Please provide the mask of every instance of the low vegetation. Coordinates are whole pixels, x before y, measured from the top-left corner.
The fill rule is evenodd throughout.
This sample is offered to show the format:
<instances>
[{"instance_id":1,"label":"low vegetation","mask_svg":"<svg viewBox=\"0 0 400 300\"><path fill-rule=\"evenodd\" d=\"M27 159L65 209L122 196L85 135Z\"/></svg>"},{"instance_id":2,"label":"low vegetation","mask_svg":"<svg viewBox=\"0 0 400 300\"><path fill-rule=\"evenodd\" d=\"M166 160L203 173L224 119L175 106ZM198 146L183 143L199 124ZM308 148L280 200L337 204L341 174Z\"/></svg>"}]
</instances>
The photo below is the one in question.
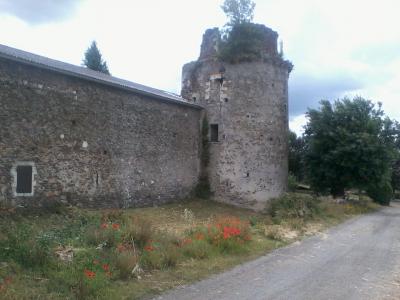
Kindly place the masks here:
<instances>
[{"instance_id":1,"label":"low vegetation","mask_svg":"<svg viewBox=\"0 0 400 300\"><path fill-rule=\"evenodd\" d=\"M259 213L206 201L193 201L168 205L163 207L128 210L84 210L71 207L65 208L55 207L54 211L25 211L2 208L0 222L0 299L131 299L159 293L167 289L202 278L263 254L271 250L323 229L353 215L367 212L376 207L369 201L363 198L337 205L332 199L320 199L309 195L292 193L272 202L265 212Z\"/></svg>"}]
</instances>

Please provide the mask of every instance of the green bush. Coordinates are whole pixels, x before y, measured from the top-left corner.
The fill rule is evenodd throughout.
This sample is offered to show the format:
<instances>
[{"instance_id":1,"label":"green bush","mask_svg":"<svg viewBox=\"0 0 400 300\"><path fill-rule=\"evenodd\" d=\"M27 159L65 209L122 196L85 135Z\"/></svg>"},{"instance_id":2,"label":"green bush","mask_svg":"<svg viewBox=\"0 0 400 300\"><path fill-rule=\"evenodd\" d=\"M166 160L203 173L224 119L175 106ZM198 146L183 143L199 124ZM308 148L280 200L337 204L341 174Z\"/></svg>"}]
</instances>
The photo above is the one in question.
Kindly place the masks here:
<instances>
[{"instance_id":1,"label":"green bush","mask_svg":"<svg viewBox=\"0 0 400 300\"><path fill-rule=\"evenodd\" d=\"M12 226L7 232L3 232L3 235L0 239L0 259L16 261L15 262L26 268L41 268L47 266L52 260L53 256L51 250L54 243L54 239L53 235L43 232L38 234L34 234L28 224L23 224L18 226Z\"/></svg>"},{"instance_id":2,"label":"green bush","mask_svg":"<svg viewBox=\"0 0 400 300\"><path fill-rule=\"evenodd\" d=\"M183 252L185 256L196 259L203 259L208 258L211 254L213 249L211 245L205 240L190 240L192 241L188 243L183 246Z\"/></svg>"},{"instance_id":3,"label":"green bush","mask_svg":"<svg viewBox=\"0 0 400 300\"><path fill-rule=\"evenodd\" d=\"M270 33L267 27L261 24L247 23L241 23L233 26L221 42L220 57L222 60L231 63L249 62L262 60L265 55L265 46L267 43L267 38Z\"/></svg>"},{"instance_id":4,"label":"green bush","mask_svg":"<svg viewBox=\"0 0 400 300\"><path fill-rule=\"evenodd\" d=\"M390 205L390 202L393 198L393 190L391 185L389 181L387 181L382 183L370 185L367 190L368 195L373 201L382 205Z\"/></svg>"},{"instance_id":5,"label":"green bush","mask_svg":"<svg viewBox=\"0 0 400 300\"><path fill-rule=\"evenodd\" d=\"M311 218L320 213L320 200L316 197L307 194L295 193L287 193L279 198L272 199L267 205L267 211L273 219L303 218Z\"/></svg>"},{"instance_id":6,"label":"green bush","mask_svg":"<svg viewBox=\"0 0 400 300\"><path fill-rule=\"evenodd\" d=\"M137 254L133 251L129 250L121 252L115 254L115 266L118 272L118 277L121 279L126 279L132 276L132 272L135 267L138 263L139 262L139 258Z\"/></svg>"},{"instance_id":7,"label":"green bush","mask_svg":"<svg viewBox=\"0 0 400 300\"><path fill-rule=\"evenodd\" d=\"M137 217L133 217L129 220L128 220L123 229L122 238L125 242L130 243L134 242L139 248L143 248L150 240L154 239L155 233L156 235L153 225L150 220L143 218Z\"/></svg>"},{"instance_id":8,"label":"green bush","mask_svg":"<svg viewBox=\"0 0 400 300\"><path fill-rule=\"evenodd\" d=\"M181 249L179 248L175 238L168 235L164 236L158 236L157 240L155 241L152 240L148 242L148 244L144 246L140 260L141 265L146 269L150 270L153 269L163 269L172 267L176 266L181 255Z\"/></svg>"},{"instance_id":9,"label":"green bush","mask_svg":"<svg viewBox=\"0 0 400 300\"><path fill-rule=\"evenodd\" d=\"M107 228L102 228L104 227L94 225L90 226L87 227L86 232L86 240L88 244L94 246L98 246L100 245L105 248L110 248L114 247L120 242L121 238L121 232L118 230L114 229L113 230L112 225L105 223L103 224L107 224Z\"/></svg>"}]
</instances>

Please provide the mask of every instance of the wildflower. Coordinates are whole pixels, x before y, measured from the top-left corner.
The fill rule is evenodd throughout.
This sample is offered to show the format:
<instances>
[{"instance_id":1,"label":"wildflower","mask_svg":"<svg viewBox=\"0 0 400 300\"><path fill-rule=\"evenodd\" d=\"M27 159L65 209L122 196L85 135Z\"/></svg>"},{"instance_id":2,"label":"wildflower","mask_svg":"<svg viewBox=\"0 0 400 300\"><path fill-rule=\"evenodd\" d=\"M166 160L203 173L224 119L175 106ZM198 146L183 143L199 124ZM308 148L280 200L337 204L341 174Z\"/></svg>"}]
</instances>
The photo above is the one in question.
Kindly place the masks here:
<instances>
[{"instance_id":1,"label":"wildflower","mask_svg":"<svg viewBox=\"0 0 400 300\"><path fill-rule=\"evenodd\" d=\"M93 259L93 264L96 265L98 265L100 263L99 260L95 259L94 261Z\"/></svg>"},{"instance_id":2,"label":"wildflower","mask_svg":"<svg viewBox=\"0 0 400 300\"><path fill-rule=\"evenodd\" d=\"M182 241L182 246L184 246L188 244L192 243L192 239L188 238L184 239Z\"/></svg>"},{"instance_id":3,"label":"wildflower","mask_svg":"<svg viewBox=\"0 0 400 300\"><path fill-rule=\"evenodd\" d=\"M154 250L154 247L152 245L148 245L144 247L144 250L150 252Z\"/></svg>"},{"instance_id":4,"label":"wildflower","mask_svg":"<svg viewBox=\"0 0 400 300\"><path fill-rule=\"evenodd\" d=\"M109 265L107 264L103 264L102 267L105 272L109 272Z\"/></svg>"},{"instance_id":5,"label":"wildflower","mask_svg":"<svg viewBox=\"0 0 400 300\"><path fill-rule=\"evenodd\" d=\"M197 240L204 240L205 237L203 233L197 233L195 237Z\"/></svg>"},{"instance_id":6,"label":"wildflower","mask_svg":"<svg viewBox=\"0 0 400 300\"><path fill-rule=\"evenodd\" d=\"M106 275L109 277L113 276L111 275L113 274L109 271L106 271Z\"/></svg>"},{"instance_id":7,"label":"wildflower","mask_svg":"<svg viewBox=\"0 0 400 300\"><path fill-rule=\"evenodd\" d=\"M85 276L90 279L94 278L96 274L94 274L96 273L90 270L86 269L84 271Z\"/></svg>"},{"instance_id":8,"label":"wildflower","mask_svg":"<svg viewBox=\"0 0 400 300\"><path fill-rule=\"evenodd\" d=\"M116 223L114 223L113 225L112 223L112 227L114 230L118 230L120 228L120 224Z\"/></svg>"},{"instance_id":9,"label":"wildflower","mask_svg":"<svg viewBox=\"0 0 400 300\"><path fill-rule=\"evenodd\" d=\"M235 236L240 235L241 232L239 228L233 227L225 226L223 230L223 238L226 239L230 238L231 236Z\"/></svg>"},{"instance_id":10,"label":"wildflower","mask_svg":"<svg viewBox=\"0 0 400 300\"><path fill-rule=\"evenodd\" d=\"M102 229L104 229L108 228L108 224L106 223L102 223L101 226Z\"/></svg>"}]
</instances>

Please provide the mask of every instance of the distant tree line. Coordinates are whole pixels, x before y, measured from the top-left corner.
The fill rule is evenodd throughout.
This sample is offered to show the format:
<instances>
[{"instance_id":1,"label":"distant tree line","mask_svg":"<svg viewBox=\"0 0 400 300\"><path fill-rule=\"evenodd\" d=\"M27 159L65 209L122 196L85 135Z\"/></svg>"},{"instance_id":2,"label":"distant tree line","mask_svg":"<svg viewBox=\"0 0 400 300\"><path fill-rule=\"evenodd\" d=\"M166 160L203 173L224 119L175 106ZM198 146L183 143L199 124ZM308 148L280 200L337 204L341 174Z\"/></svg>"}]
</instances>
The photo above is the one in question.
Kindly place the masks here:
<instances>
[{"instance_id":1,"label":"distant tree line","mask_svg":"<svg viewBox=\"0 0 400 300\"><path fill-rule=\"evenodd\" d=\"M289 172L299 181L309 183L314 191L324 194L330 194L336 197L343 197L346 190L353 189L366 191L373 200L382 204L388 204L393 196L393 189L400 189L400 162L399 158L400 146L400 124L388 118L384 113L380 104L376 105L372 102L356 96L353 100L346 98L336 101L332 104L328 101L321 101L319 109L309 109L307 113L308 122L303 136L297 137L295 133L289 132Z\"/></svg>"}]
</instances>

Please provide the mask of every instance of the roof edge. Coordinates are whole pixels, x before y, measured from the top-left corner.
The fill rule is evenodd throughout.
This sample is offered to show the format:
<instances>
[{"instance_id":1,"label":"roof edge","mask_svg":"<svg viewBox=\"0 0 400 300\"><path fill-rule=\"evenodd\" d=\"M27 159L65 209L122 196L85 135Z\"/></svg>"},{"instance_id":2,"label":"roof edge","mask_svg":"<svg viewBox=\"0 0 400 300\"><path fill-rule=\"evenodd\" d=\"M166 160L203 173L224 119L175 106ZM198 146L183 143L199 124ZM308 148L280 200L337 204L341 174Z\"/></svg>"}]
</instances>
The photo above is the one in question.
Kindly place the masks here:
<instances>
[{"instance_id":1,"label":"roof edge","mask_svg":"<svg viewBox=\"0 0 400 300\"><path fill-rule=\"evenodd\" d=\"M0 57L6 59L47 70L59 73L64 75L82 79L127 91L133 92L141 95L148 96L156 100L161 100L168 103L186 106L198 109L203 109L203 107L199 105L188 102L180 96L172 93L170 97L167 95L163 95L144 90L116 82L117 81L124 81L124 82L142 86L146 88L157 90L161 93L169 94L169 92L164 91L145 86L109 75L110 80L103 79L65 69L31 60L15 55L16 56L0 51ZM69 66L72 68L81 68L86 70L86 68L63 62L52 59L14 48L6 46L5 47L39 57L55 63L61 63ZM109 76L102 73L99 73L103 76ZM181 101L177 98L183 99ZM95 72L97 71L89 70Z\"/></svg>"}]
</instances>

